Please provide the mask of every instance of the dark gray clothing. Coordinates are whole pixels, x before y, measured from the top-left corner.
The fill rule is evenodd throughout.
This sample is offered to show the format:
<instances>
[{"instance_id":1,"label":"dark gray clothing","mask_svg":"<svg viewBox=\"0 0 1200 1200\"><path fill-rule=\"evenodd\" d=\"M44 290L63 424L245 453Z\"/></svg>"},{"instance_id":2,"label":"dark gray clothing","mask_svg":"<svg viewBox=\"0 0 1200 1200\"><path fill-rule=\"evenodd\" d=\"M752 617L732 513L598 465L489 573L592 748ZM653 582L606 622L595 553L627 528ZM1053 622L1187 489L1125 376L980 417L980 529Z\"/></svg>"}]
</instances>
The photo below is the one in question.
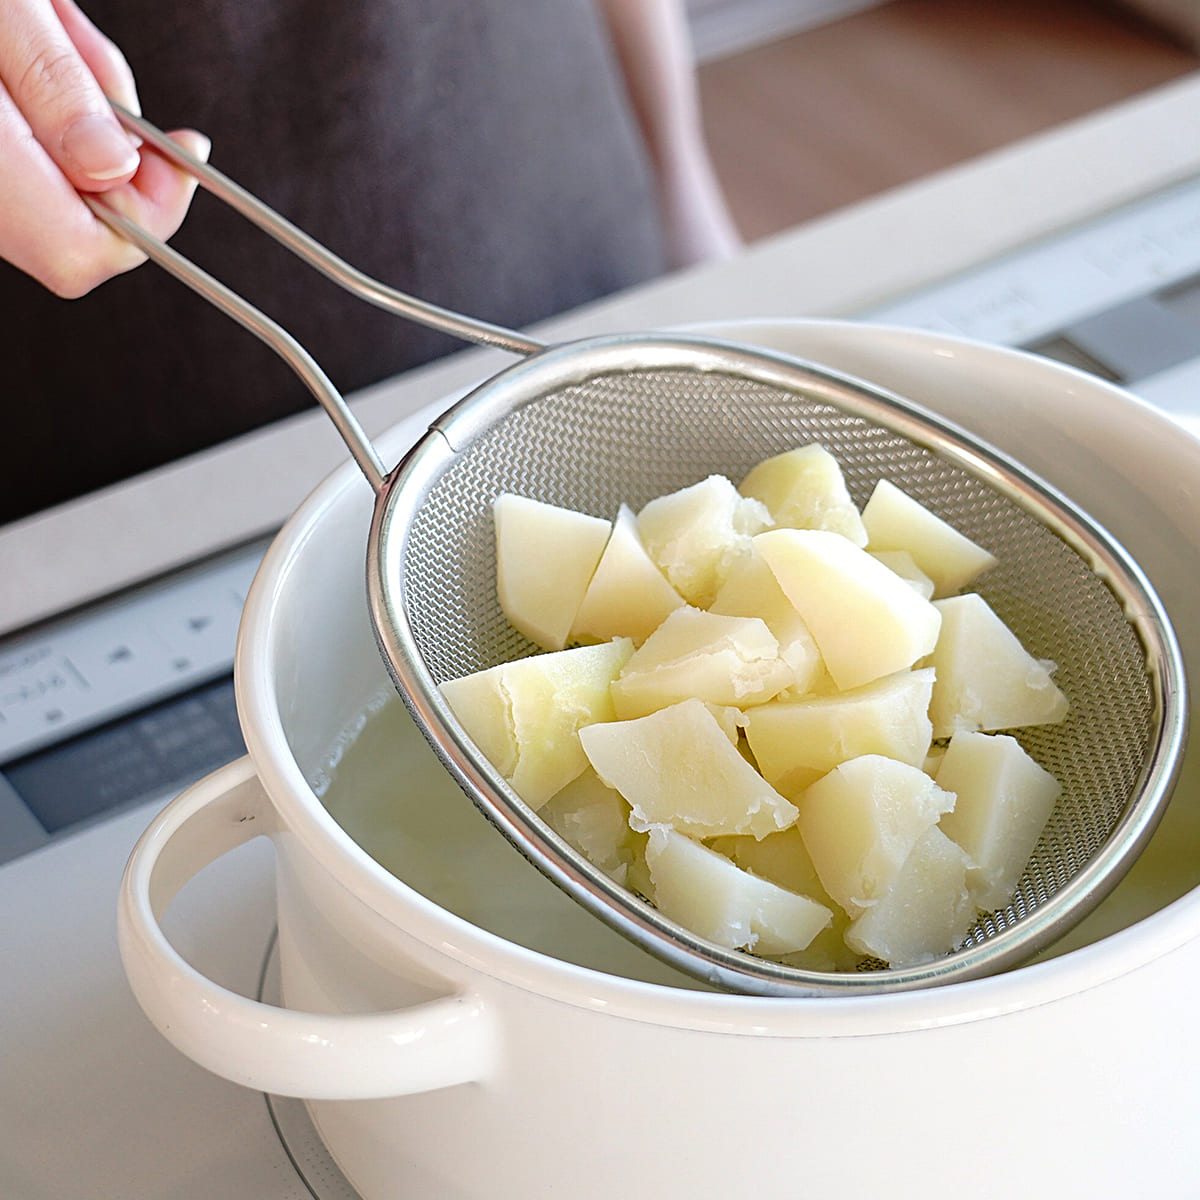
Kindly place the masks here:
<instances>
[{"instance_id":1,"label":"dark gray clothing","mask_svg":"<svg viewBox=\"0 0 1200 1200\"><path fill-rule=\"evenodd\" d=\"M361 269L416 295L472 315L517 327L658 274L663 262L652 181L602 23L589 0L202 0L156 6L132 0L91 0L84 8L132 61L144 112L160 127L196 126L213 138L212 162ZM155 267L146 265L75 302L60 301L0 262L6 437L23 459L4 486L0 522L137 472L307 407L311 397L270 351ZM173 244L267 311L300 339L341 389L352 390L456 348L458 344L354 301L202 193Z\"/></svg>"}]
</instances>

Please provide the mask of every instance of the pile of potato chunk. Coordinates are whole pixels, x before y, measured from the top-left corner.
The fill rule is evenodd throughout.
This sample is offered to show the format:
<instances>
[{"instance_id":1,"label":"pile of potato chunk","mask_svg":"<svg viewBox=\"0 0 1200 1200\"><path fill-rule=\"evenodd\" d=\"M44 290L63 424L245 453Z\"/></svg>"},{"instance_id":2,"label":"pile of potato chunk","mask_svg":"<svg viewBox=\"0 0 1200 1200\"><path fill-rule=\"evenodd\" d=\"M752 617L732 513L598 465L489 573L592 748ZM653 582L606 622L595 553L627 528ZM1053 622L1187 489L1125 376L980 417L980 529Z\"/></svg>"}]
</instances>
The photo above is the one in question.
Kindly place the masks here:
<instances>
[{"instance_id":1,"label":"pile of potato chunk","mask_svg":"<svg viewBox=\"0 0 1200 1200\"><path fill-rule=\"evenodd\" d=\"M865 957L899 966L919 964L955 949L979 915L1008 903L1060 792L1059 783L1002 730L1064 720L1068 703L1052 678L1054 664L1033 658L978 594L961 591L996 562L991 554L884 479L860 511L851 499L837 461L813 443L763 461L739 485L715 475L633 510L623 505L611 521L506 493L494 500L499 600L511 624L545 651L443 684L441 693L466 731L519 795L570 843L613 878L647 897L666 915L710 941L818 970L850 970Z\"/></svg>"}]
</instances>

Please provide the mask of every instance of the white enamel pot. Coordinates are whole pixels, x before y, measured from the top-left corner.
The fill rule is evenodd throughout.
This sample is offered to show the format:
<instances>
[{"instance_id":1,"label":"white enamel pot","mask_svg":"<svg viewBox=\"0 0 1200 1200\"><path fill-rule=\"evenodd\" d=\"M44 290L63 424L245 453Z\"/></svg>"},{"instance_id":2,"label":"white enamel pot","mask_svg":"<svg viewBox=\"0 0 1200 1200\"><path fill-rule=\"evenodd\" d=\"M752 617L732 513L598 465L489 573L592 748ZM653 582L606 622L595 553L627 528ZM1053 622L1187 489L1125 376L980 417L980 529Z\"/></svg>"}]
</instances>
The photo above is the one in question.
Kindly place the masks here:
<instances>
[{"instance_id":1,"label":"white enamel pot","mask_svg":"<svg viewBox=\"0 0 1200 1200\"><path fill-rule=\"evenodd\" d=\"M1193 738L1179 790L1155 839L1122 887L1071 937L1071 949L993 978L893 996L788 1000L722 995L586 969L525 949L451 915L376 864L330 817L311 787L337 738L387 682L365 612L363 556L372 494L349 464L314 493L273 544L247 603L237 661L238 703L249 754L176 799L152 825L133 854L120 897L121 949L131 985L150 1019L180 1050L219 1075L262 1091L304 1097L325 1144L365 1200L389 1198L672 1197L1005 1198L1024 1195L1189 1197L1199 1194L1190 1146L1200 1122L1200 890L1200 738ZM1140 561L1174 619L1192 677L1200 679L1200 443L1124 393L1079 373L1018 354L934 335L827 322L726 325L709 331L794 352L910 395L1015 455L1106 524ZM194 972L164 939L157 917L184 882L216 857L254 836L269 836L276 847L283 1009L235 995ZM381 445L394 459L419 431L411 423Z\"/></svg>"}]
</instances>

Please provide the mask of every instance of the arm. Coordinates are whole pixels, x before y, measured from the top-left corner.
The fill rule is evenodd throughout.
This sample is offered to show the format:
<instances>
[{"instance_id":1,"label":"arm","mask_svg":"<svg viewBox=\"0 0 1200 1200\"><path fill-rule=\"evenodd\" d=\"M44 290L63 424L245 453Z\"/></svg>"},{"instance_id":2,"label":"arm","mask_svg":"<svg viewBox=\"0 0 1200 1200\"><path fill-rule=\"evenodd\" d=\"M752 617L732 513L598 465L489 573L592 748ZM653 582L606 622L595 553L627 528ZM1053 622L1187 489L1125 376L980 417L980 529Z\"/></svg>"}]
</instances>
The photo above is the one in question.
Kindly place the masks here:
<instances>
[{"instance_id":1,"label":"arm","mask_svg":"<svg viewBox=\"0 0 1200 1200\"><path fill-rule=\"evenodd\" d=\"M691 47L682 0L597 0L608 25L635 112L645 138L658 181L671 265L679 268L709 259L728 257L738 249L741 240L730 215L705 144Z\"/></svg>"},{"instance_id":2,"label":"arm","mask_svg":"<svg viewBox=\"0 0 1200 1200\"><path fill-rule=\"evenodd\" d=\"M118 123L105 100L106 93L136 112L138 105L133 76L118 49L96 29L71 0L0 0L0 251L1 256L63 297L78 297L111 276L135 267L144 257L97 220L79 198L78 191L104 193L108 201L160 238L170 237L183 219L195 184L148 149L139 149ZM205 156L208 141L190 130L175 136L191 151Z\"/></svg>"}]
</instances>

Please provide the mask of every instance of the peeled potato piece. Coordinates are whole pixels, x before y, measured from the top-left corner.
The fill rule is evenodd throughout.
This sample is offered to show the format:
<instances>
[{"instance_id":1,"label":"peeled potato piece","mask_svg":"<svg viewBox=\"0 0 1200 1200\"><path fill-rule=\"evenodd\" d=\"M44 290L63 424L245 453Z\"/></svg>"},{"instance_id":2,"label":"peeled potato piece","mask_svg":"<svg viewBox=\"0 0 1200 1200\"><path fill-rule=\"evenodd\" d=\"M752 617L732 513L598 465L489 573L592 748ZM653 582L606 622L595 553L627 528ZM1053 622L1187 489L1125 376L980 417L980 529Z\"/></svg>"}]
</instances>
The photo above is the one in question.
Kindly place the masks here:
<instances>
[{"instance_id":1,"label":"peeled potato piece","mask_svg":"<svg viewBox=\"0 0 1200 1200\"><path fill-rule=\"evenodd\" d=\"M861 957L846 946L844 935L850 919L827 893L820 881L798 829L794 826L759 840L743 834L712 839L707 845L731 860L744 871L775 884L787 891L807 897L831 911L831 921L804 949L778 953L777 957L791 965L815 971L851 970Z\"/></svg>"},{"instance_id":2,"label":"peeled potato piece","mask_svg":"<svg viewBox=\"0 0 1200 1200\"><path fill-rule=\"evenodd\" d=\"M858 510L849 494L839 465L833 456L819 444L809 444L770 458L757 465L743 480L739 487L741 494L760 500L765 506L778 527L828 530L842 535L859 547L867 545L867 533Z\"/></svg>"},{"instance_id":3,"label":"peeled potato piece","mask_svg":"<svg viewBox=\"0 0 1200 1200\"><path fill-rule=\"evenodd\" d=\"M806 624L782 590L770 569L760 555L755 552L739 560L731 571L709 608L710 612L726 616L757 617L763 620L777 641L780 656L792 671L793 678L788 690L800 696L816 687L826 672L814 639Z\"/></svg>"},{"instance_id":4,"label":"peeled potato piece","mask_svg":"<svg viewBox=\"0 0 1200 1200\"><path fill-rule=\"evenodd\" d=\"M736 563L751 552L751 536L772 525L767 509L756 500L742 497L727 478L715 474L698 483L649 502L638 513L637 526L648 553L688 603L706 609Z\"/></svg>"},{"instance_id":5,"label":"peeled potato piece","mask_svg":"<svg viewBox=\"0 0 1200 1200\"><path fill-rule=\"evenodd\" d=\"M757 618L724 616L689 607L676 609L629 659L611 690L617 719L633 719L692 697L717 705L743 707L770 699L794 681L794 674L780 656L778 643L763 621Z\"/></svg>"},{"instance_id":6,"label":"peeled potato piece","mask_svg":"<svg viewBox=\"0 0 1200 1200\"><path fill-rule=\"evenodd\" d=\"M746 948L762 954L783 954L805 949L831 921L831 911L806 896L796 894L741 870L726 857L666 826L651 827L645 855L654 891L655 905L668 917L706 939L732 949Z\"/></svg>"},{"instance_id":7,"label":"peeled potato piece","mask_svg":"<svg viewBox=\"0 0 1200 1200\"><path fill-rule=\"evenodd\" d=\"M1057 780L1034 761L1012 736L964 731L954 734L937 768L936 783L957 795L955 809L943 817L940 828L966 851L973 863L967 878L978 906L988 911L1008 903L1062 790Z\"/></svg>"},{"instance_id":8,"label":"peeled potato piece","mask_svg":"<svg viewBox=\"0 0 1200 1200\"><path fill-rule=\"evenodd\" d=\"M937 676L930 707L935 739L947 737L960 730L993 731L1062 722L1068 711L1067 699L1052 680L1052 665L1034 658L979 594L970 593L933 602L942 619L941 631L929 662Z\"/></svg>"},{"instance_id":9,"label":"peeled potato piece","mask_svg":"<svg viewBox=\"0 0 1200 1200\"><path fill-rule=\"evenodd\" d=\"M634 513L627 505L621 505L610 536L578 610L569 634L570 639L603 641L616 637L628 637L640 646L671 612L685 604L682 598L651 559L640 538Z\"/></svg>"},{"instance_id":10,"label":"peeled potato piece","mask_svg":"<svg viewBox=\"0 0 1200 1200\"><path fill-rule=\"evenodd\" d=\"M867 754L878 754L921 767L932 741L932 726L927 713L934 684L934 671L925 669L900 673L850 691L796 701L776 700L747 710L743 718L748 742L763 777L785 796L794 796L842 762Z\"/></svg>"},{"instance_id":11,"label":"peeled potato piece","mask_svg":"<svg viewBox=\"0 0 1200 1200\"><path fill-rule=\"evenodd\" d=\"M633 651L632 643L626 638L595 646L584 646L520 659L441 684L439 690L468 735L524 801L536 810L589 765L579 741L579 727L614 718L609 686Z\"/></svg>"},{"instance_id":12,"label":"peeled potato piece","mask_svg":"<svg viewBox=\"0 0 1200 1200\"><path fill-rule=\"evenodd\" d=\"M562 650L611 531L610 521L511 494L501 494L492 504L496 541L498 598L503 612L513 626L544 650Z\"/></svg>"},{"instance_id":13,"label":"peeled potato piece","mask_svg":"<svg viewBox=\"0 0 1200 1200\"><path fill-rule=\"evenodd\" d=\"M935 590L934 583L916 564L911 554L903 550L878 550L868 549L871 555L909 583L917 593L927 600L932 598Z\"/></svg>"},{"instance_id":14,"label":"peeled potato piece","mask_svg":"<svg viewBox=\"0 0 1200 1200\"><path fill-rule=\"evenodd\" d=\"M917 566L935 585L934 595L940 598L951 595L997 563L995 557L920 503L887 480L880 480L863 510L862 517L868 536L868 548L873 551L906 551L911 555Z\"/></svg>"},{"instance_id":15,"label":"peeled potato piece","mask_svg":"<svg viewBox=\"0 0 1200 1200\"><path fill-rule=\"evenodd\" d=\"M934 826L919 839L885 893L850 924L845 936L847 944L862 955L878 958L895 967L918 965L956 949L976 920L977 908L965 882L969 861L965 851Z\"/></svg>"},{"instance_id":16,"label":"peeled potato piece","mask_svg":"<svg viewBox=\"0 0 1200 1200\"><path fill-rule=\"evenodd\" d=\"M636 836L628 825L629 806L617 792L605 785L590 767L557 793L539 810L542 818L571 845L618 883L626 883L629 866L635 856L633 842Z\"/></svg>"},{"instance_id":17,"label":"peeled potato piece","mask_svg":"<svg viewBox=\"0 0 1200 1200\"><path fill-rule=\"evenodd\" d=\"M877 903L893 885L914 846L954 804L954 796L942 789L918 768L878 755L867 755L847 761L809 787L799 799L797 825L825 890L853 917Z\"/></svg>"},{"instance_id":18,"label":"peeled potato piece","mask_svg":"<svg viewBox=\"0 0 1200 1200\"><path fill-rule=\"evenodd\" d=\"M584 752L601 779L622 794L631 806L630 824L641 832L654 825L667 824L688 835L699 838L744 832L760 837L793 824L797 809L768 785L739 752L706 704L694 698L634 720L594 724L579 731Z\"/></svg>"},{"instance_id":19,"label":"peeled potato piece","mask_svg":"<svg viewBox=\"0 0 1200 1200\"><path fill-rule=\"evenodd\" d=\"M720 705L705 701L705 706L717 722L719 726L733 745L738 746L742 739L742 729L743 715L740 709L732 705Z\"/></svg>"},{"instance_id":20,"label":"peeled potato piece","mask_svg":"<svg viewBox=\"0 0 1200 1200\"><path fill-rule=\"evenodd\" d=\"M812 634L835 684L841 689L857 687L910 666L934 648L942 618L936 609L886 566L839 535L819 530L775 529L756 536L754 544Z\"/></svg>"},{"instance_id":21,"label":"peeled potato piece","mask_svg":"<svg viewBox=\"0 0 1200 1200\"><path fill-rule=\"evenodd\" d=\"M710 839L707 843L710 847L733 861L738 867L788 890L809 896L828 906L832 904L824 890L797 828L794 826L759 839L749 835L729 835Z\"/></svg>"}]
</instances>

